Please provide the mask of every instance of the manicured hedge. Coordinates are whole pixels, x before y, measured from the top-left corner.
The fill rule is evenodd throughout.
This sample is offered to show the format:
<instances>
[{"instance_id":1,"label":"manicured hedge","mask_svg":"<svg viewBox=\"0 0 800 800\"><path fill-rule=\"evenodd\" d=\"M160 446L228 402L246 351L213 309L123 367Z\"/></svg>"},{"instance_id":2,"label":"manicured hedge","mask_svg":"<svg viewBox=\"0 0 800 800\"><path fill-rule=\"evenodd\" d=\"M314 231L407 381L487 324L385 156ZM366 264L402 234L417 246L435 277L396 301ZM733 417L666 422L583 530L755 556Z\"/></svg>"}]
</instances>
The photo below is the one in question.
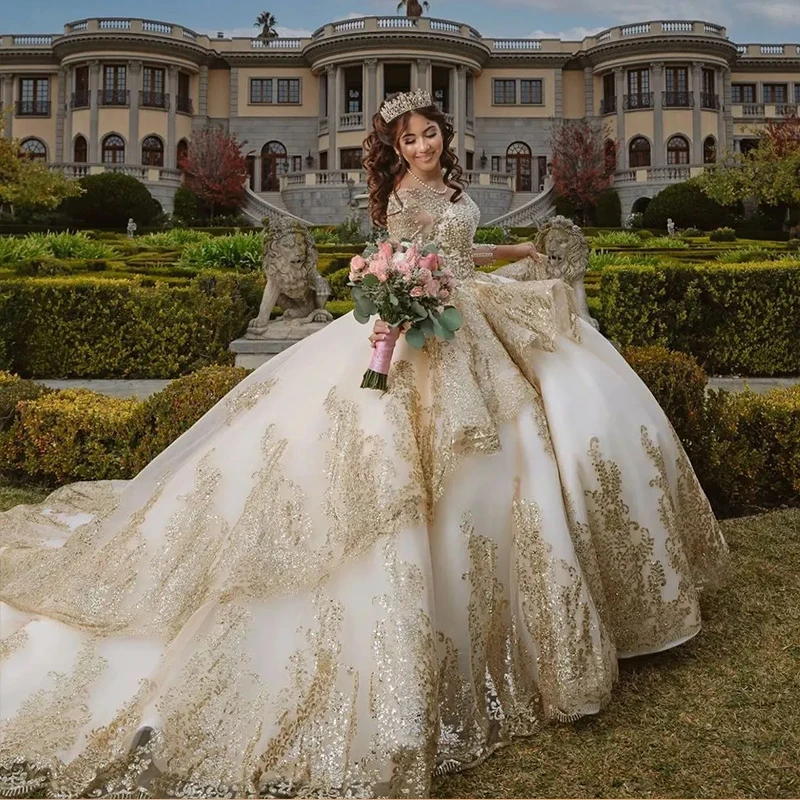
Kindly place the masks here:
<instances>
[{"instance_id":1,"label":"manicured hedge","mask_svg":"<svg viewBox=\"0 0 800 800\"><path fill-rule=\"evenodd\" d=\"M603 271L601 282L601 295L606 336L624 346L660 345L693 355L709 373L760 376L794 375L800 372L800 261L738 264L681 265L658 267L614 266Z\"/></svg>"},{"instance_id":2,"label":"manicured hedge","mask_svg":"<svg viewBox=\"0 0 800 800\"><path fill-rule=\"evenodd\" d=\"M0 407L14 408L13 420L0 433L0 474L56 485L77 480L131 477L193 424L248 373L232 367L209 367L176 381L144 402L114 399L83 391L49 392L37 398L31 383L0 373ZM688 356L657 347L625 349L624 354L664 409L685 446L714 509L721 516L730 516L775 507L800 504L800 387L775 390L767 394L706 392L706 373Z\"/></svg>"},{"instance_id":3,"label":"manicured hedge","mask_svg":"<svg viewBox=\"0 0 800 800\"><path fill-rule=\"evenodd\" d=\"M263 288L263 278L257 274L232 274L208 273L190 280L176 278L166 281L135 277L123 280L82 277L7 280L0 283L0 367L30 377L125 377L168 378L186 374L206 364L227 361L232 357L227 349L230 342L242 334L249 319L256 315Z\"/></svg>"}]
</instances>

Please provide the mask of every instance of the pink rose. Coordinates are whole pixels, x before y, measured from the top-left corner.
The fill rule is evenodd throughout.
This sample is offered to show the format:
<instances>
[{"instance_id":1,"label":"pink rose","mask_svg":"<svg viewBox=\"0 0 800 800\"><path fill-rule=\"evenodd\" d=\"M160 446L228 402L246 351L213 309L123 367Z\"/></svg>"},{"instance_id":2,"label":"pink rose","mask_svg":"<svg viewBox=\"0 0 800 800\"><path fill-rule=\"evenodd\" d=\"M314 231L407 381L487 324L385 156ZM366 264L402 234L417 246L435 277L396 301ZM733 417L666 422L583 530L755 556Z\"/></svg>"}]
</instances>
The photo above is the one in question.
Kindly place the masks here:
<instances>
[{"instance_id":1,"label":"pink rose","mask_svg":"<svg viewBox=\"0 0 800 800\"><path fill-rule=\"evenodd\" d=\"M388 266L385 262L381 261L374 267L373 274L377 277L380 282L386 282L388 278Z\"/></svg>"},{"instance_id":2,"label":"pink rose","mask_svg":"<svg viewBox=\"0 0 800 800\"><path fill-rule=\"evenodd\" d=\"M424 295L424 290L422 286L416 286L411 289L410 294L411 297L420 297Z\"/></svg>"},{"instance_id":3,"label":"pink rose","mask_svg":"<svg viewBox=\"0 0 800 800\"><path fill-rule=\"evenodd\" d=\"M419 264L420 267L431 271L435 270L438 266L438 258L435 253L431 253L422 257Z\"/></svg>"},{"instance_id":4,"label":"pink rose","mask_svg":"<svg viewBox=\"0 0 800 800\"><path fill-rule=\"evenodd\" d=\"M439 282L435 279L431 279L425 284L424 289L426 294L432 297L436 297L441 289Z\"/></svg>"},{"instance_id":5,"label":"pink rose","mask_svg":"<svg viewBox=\"0 0 800 800\"><path fill-rule=\"evenodd\" d=\"M412 244L405 252L405 260L412 268L416 267L420 259L420 254L417 248Z\"/></svg>"},{"instance_id":6,"label":"pink rose","mask_svg":"<svg viewBox=\"0 0 800 800\"><path fill-rule=\"evenodd\" d=\"M355 273L363 271L367 267L367 263L363 257L359 255L357 255L352 258L350 263L351 273Z\"/></svg>"},{"instance_id":7,"label":"pink rose","mask_svg":"<svg viewBox=\"0 0 800 800\"><path fill-rule=\"evenodd\" d=\"M394 249L390 242L382 242L379 246L379 253L381 258L387 262L390 262L394 254Z\"/></svg>"},{"instance_id":8,"label":"pink rose","mask_svg":"<svg viewBox=\"0 0 800 800\"><path fill-rule=\"evenodd\" d=\"M439 298L443 300L447 300L450 296L450 292L446 289L442 289L439 293Z\"/></svg>"}]
</instances>

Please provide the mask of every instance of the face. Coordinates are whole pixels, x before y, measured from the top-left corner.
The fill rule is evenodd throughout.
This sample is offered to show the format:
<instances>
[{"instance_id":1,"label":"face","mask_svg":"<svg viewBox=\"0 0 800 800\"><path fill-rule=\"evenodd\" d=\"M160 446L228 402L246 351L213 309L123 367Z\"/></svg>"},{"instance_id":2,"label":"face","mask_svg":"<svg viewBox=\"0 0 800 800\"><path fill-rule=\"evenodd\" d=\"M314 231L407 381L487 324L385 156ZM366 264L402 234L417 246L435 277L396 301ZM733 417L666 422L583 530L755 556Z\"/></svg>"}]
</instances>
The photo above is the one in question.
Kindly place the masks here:
<instances>
[{"instance_id":1,"label":"face","mask_svg":"<svg viewBox=\"0 0 800 800\"><path fill-rule=\"evenodd\" d=\"M436 123L417 113L412 113L405 128L400 135L397 146L401 155L415 173L429 173L439 175L441 168L440 161L444 145L441 129Z\"/></svg>"}]
</instances>

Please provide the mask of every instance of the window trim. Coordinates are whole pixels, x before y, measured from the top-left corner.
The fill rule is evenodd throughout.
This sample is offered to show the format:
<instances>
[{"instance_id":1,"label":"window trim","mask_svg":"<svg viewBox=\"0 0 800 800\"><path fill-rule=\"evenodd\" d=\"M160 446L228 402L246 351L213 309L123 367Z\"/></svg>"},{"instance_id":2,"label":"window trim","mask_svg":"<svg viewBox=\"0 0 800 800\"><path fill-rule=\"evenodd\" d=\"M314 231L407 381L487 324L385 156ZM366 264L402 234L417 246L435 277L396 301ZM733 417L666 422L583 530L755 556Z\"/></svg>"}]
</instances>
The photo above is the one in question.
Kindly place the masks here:
<instances>
[{"instance_id":1,"label":"window trim","mask_svg":"<svg viewBox=\"0 0 800 800\"><path fill-rule=\"evenodd\" d=\"M505 107L519 105L518 100L519 94L518 87L518 79L514 78L492 78L492 106ZM510 102L497 102L496 85L501 82L507 84L513 84L514 88L514 99Z\"/></svg>"},{"instance_id":2,"label":"window trim","mask_svg":"<svg viewBox=\"0 0 800 800\"><path fill-rule=\"evenodd\" d=\"M142 165L153 169L164 168L166 164L166 144L161 136L152 133L143 137L140 146L140 153ZM159 151L152 149L149 152L160 152L161 158L161 163L157 164L145 163L144 152L145 154L145 142L151 139L158 141L161 146Z\"/></svg>"},{"instance_id":3,"label":"window trim","mask_svg":"<svg viewBox=\"0 0 800 800\"><path fill-rule=\"evenodd\" d=\"M788 82L762 82L762 102L766 104L775 105L783 105L788 103L789 93L789 86ZM784 91L784 100L779 100L774 99L766 100L766 92L768 88L772 89L776 87L781 87Z\"/></svg>"},{"instance_id":4,"label":"window trim","mask_svg":"<svg viewBox=\"0 0 800 800\"><path fill-rule=\"evenodd\" d=\"M518 90L519 102L518 104L524 106L545 106L544 78L520 78ZM533 101L529 102L523 102L523 90L522 86L523 82L533 83L535 82L539 84L539 94L540 98L538 102Z\"/></svg>"},{"instance_id":5,"label":"window trim","mask_svg":"<svg viewBox=\"0 0 800 800\"><path fill-rule=\"evenodd\" d=\"M731 84L731 104L742 105L752 104L757 102L757 84L748 82L737 82ZM751 86L753 94L753 99L751 100L744 99L743 97L738 100L734 98L734 89Z\"/></svg>"},{"instance_id":6,"label":"window trim","mask_svg":"<svg viewBox=\"0 0 800 800\"><path fill-rule=\"evenodd\" d=\"M19 157L23 157L38 163L48 163L50 152L47 144L43 139L38 136L33 135L23 138L19 143ZM39 152L34 155L25 150L24 146L29 143L34 143L43 147L44 153Z\"/></svg>"},{"instance_id":7,"label":"window trim","mask_svg":"<svg viewBox=\"0 0 800 800\"><path fill-rule=\"evenodd\" d=\"M274 104L274 93L273 78L261 78L251 77L249 80L248 105L270 105ZM253 87L256 82L267 86L269 90L269 100L253 100ZM262 85L262 97L263 95L263 87Z\"/></svg>"},{"instance_id":8,"label":"window trim","mask_svg":"<svg viewBox=\"0 0 800 800\"><path fill-rule=\"evenodd\" d=\"M303 105L303 78L299 76L288 77L278 76L252 76L249 78L248 93L248 105L255 106L286 106L297 107ZM280 81L296 81L298 85L298 101L279 101L279 85ZM269 92L271 99L267 100L253 101L253 85L256 81L268 83L270 87ZM291 93L291 86L288 91Z\"/></svg>"},{"instance_id":9,"label":"window trim","mask_svg":"<svg viewBox=\"0 0 800 800\"><path fill-rule=\"evenodd\" d=\"M303 92L302 79L299 77L278 77L273 79L277 85L273 88L274 104L284 106L302 106L303 102ZM297 102L290 100L282 101L279 99L280 95L280 84L283 80L290 84L293 80L297 82L298 98ZM287 86L287 96L291 97L291 86Z\"/></svg>"},{"instance_id":10,"label":"window trim","mask_svg":"<svg viewBox=\"0 0 800 800\"><path fill-rule=\"evenodd\" d=\"M672 133L666 141L666 162L667 166L686 166L691 164L692 154L692 143L688 136L681 133ZM681 140L687 147L671 147L671 143L676 140ZM680 160L670 160L671 154L679 154L685 157L686 161Z\"/></svg>"}]
</instances>

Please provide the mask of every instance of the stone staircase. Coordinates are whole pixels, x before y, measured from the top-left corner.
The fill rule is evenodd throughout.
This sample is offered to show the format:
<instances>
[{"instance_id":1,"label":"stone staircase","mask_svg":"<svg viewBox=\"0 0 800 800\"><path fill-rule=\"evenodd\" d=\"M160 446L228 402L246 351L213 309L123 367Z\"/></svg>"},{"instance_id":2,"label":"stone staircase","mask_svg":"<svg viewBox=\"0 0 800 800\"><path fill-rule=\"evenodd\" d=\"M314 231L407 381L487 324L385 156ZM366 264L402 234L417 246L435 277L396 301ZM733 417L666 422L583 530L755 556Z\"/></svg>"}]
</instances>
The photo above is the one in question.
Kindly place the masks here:
<instances>
[{"instance_id":1,"label":"stone staircase","mask_svg":"<svg viewBox=\"0 0 800 800\"><path fill-rule=\"evenodd\" d=\"M516 211L521 207L531 201L536 195L536 193L530 192L515 192L510 206L506 213L510 213Z\"/></svg>"},{"instance_id":2,"label":"stone staircase","mask_svg":"<svg viewBox=\"0 0 800 800\"><path fill-rule=\"evenodd\" d=\"M290 213L284 202L281 194L278 190L274 192L260 192L259 196L268 203L278 209L286 213Z\"/></svg>"},{"instance_id":3,"label":"stone staircase","mask_svg":"<svg viewBox=\"0 0 800 800\"><path fill-rule=\"evenodd\" d=\"M280 192L266 192L258 194L246 187L245 198L241 211L254 227L262 227L262 221L265 217L271 219L289 218L310 227L313 223L293 215L286 207Z\"/></svg>"},{"instance_id":4,"label":"stone staircase","mask_svg":"<svg viewBox=\"0 0 800 800\"><path fill-rule=\"evenodd\" d=\"M543 191L539 194L531 193L517 193L512 201L510 209L502 215L484 224L488 226L516 227L539 226L549 217L555 213L555 191L552 181L548 180Z\"/></svg>"}]
</instances>

